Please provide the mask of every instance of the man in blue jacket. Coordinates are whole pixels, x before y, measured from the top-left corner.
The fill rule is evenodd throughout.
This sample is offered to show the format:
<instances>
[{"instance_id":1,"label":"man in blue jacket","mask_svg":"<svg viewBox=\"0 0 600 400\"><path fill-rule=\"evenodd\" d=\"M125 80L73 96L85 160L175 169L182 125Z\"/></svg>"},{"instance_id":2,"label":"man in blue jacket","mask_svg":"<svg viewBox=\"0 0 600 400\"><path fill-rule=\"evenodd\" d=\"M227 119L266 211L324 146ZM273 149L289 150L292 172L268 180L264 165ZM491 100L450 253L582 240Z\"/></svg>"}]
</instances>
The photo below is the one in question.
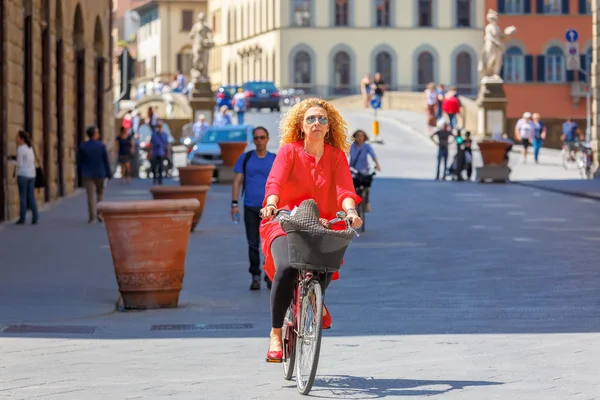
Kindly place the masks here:
<instances>
[{"instance_id":1,"label":"man in blue jacket","mask_svg":"<svg viewBox=\"0 0 600 400\"><path fill-rule=\"evenodd\" d=\"M81 144L77 154L77 164L83 184L86 189L88 206L88 212L89 218L88 223L93 224L96 220L103 222L102 217L97 214L96 203L103 201L104 189L104 180L111 178L112 174L109 162L107 149L104 143L99 140L100 136L97 127L92 125L85 130L89 140ZM93 197L95 192L96 198Z\"/></svg>"}]
</instances>

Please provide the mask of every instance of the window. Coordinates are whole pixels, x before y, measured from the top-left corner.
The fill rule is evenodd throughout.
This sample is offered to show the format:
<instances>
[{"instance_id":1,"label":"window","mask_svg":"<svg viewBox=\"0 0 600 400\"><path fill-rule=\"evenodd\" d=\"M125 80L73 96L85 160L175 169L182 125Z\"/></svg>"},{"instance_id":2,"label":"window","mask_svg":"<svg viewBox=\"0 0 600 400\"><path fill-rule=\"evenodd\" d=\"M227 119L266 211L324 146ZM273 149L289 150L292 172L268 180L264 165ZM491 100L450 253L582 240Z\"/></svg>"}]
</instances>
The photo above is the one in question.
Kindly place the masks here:
<instances>
[{"instance_id":1,"label":"window","mask_svg":"<svg viewBox=\"0 0 600 400\"><path fill-rule=\"evenodd\" d=\"M340 51L335 55L334 60L334 93L339 94L344 94L349 93L350 85L350 67L351 63L349 54L344 51Z\"/></svg>"},{"instance_id":2,"label":"window","mask_svg":"<svg viewBox=\"0 0 600 400\"><path fill-rule=\"evenodd\" d=\"M431 53L425 51L420 53L417 60L418 82L418 90L425 90L426 86L431 82L434 82L434 59Z\"/></svg>"},{"instance_id":3,"label":"window","mask_svg":"<svg viewBox=\"0 0 600 400\"><path fill-rule=\"evenodd\" d=\"M151 61L151 68L153 76L158 74L157 61L157 56L152 56Z\"/></svg>"},{"instance_id":4,"label":"window","mask_svg":"<svg viewBox=\"0 0 600 400\"><path fill-rule=\"evenodd\" d=\"M562 8L562 4L561 0L544 0L543 7L543 13L546 14L561 14Z\"/></svg>"},{"instance_id":5,"label":"window","mask_svg":"<svg viewBox=\"0 0 600 400\"><path fill-rule=\"evenodd\" d=\"M349 26L349 0L335 0L335 26Z\"/></svg>"},{"instance_id":6,"label":"window","mask_svg":"<svg viewBox=\"0 0 600 400\"><path fill-rule=\"evenodd\" d=\"M306 26L310 26L311 22L311 16L310 12L311 6L311 0L293 0L293 25L301 27Z\"/></svg>"},{"instance_id":7,"label":"window","mask_svg":"<svg viewBox=\"0 0 600 400\"><path fill-rule=\"evenodd\" d=\"M390 0L376 0L376 25L380 27L387 26L391 26L391 19Z\"/></svg>"},{"instance_id":8,"label":"window","mask_svg":"<svg viewBox=\"0 0 600 400\"><path fill-rule=\"evenodd\" d=\"M221 29L221 10L217 10L213 13L212 22L213 32L216 34L220 33Z\"/></svg>"},{"instance_id":9,"label":"window","mask_svg":"<svg viewBox=\"0 0 600 400\"><path fill-rule=\"evenodd\" d=\"M525 82L525 66L524 57L523 53L520 48L513 46L507 49L504 55L503 66L503 79L507 82Z\"/></svg>"},{"instance_id":10,"label":"window","mask_svg":"<svg viewBox=\"0 0 600 400\"><path fill-rule=\"evenodd\" d=\"M177 69L180 71L184 74L188 74L192 68L192 55L189 48L177 54L177 61L176 59ZM214 59L214 57L211 58Z\"/></svg>"},{"instance_id":11,"label":"window","mask_svg":"<svg viewBox=\"0 0 600 400\"><path fill-rule=\"evenodd\" d=\"M474 92L473 83L472 58L470 54L466 52L460 52L457 56L455 62L456 63L455 68L455 81L458 93L466 95L472 94Z\"/></svg>"},{"instance_id":12,"label":"window","mask_svg":"<svg viewBox=\"0 0 600 400\"><path fill-rule=\"evenodd\" d=\"M432 21L433 19L432 14L433 10L432 5L432 0L419 0L418 5L418 25L422 27L428 27L432 26Z\"/></svg>"},{"instance_id":13,"label":"window","mask_svg":"<svg viewBox=\"0 0 600 400\"><path fill-rule=\"evenodd\" d=\"M592 0L578 0L579 8L579 14L584 15L593 13L592 12Z\"/></svg>"},{"instance_id":14,"label":"window","mask_svg":"<svg viewBox=\"0 0 600 400\"><path fill-rule=\"evenodd\" d=\"M527 1L531 1L529 0L505 0L505 13L508 14L523 14L524 12L524 2Z\"/></svg>"},{"instance_id":15,"label":"window","mask_svg":"<svg viewBox=\"0 0 600 400\"><path fill-rule=\"evenodd\" d=\"M309 53L305 51L300 51L295 55L294 60L294 74L293 78L294 84L299 85L311 85L311 59Z\"/></svg>"},{"instance_id":16,"label":"window","mask_svg":"<svg viewBox=\"0 0 600 400\"><path fill-rule=\"evenodd\" d=\"M561 48L556 46L552 46L546 53L545 58L545 81L548 82L560 83L565 81L565 58L563 52Z\"/></svg>"},{"instance_id":17,"label":"window","mask_svg":"<svg viewBox=\"0 0 600 400\"><path fill-rule=\"evenodd\" d=\"M181 30L184 31L188 31L188 32L192 29L194 22L194 14L193 10L183 10L182 13L182 25Z\"/></svg>"},{"instance_id":18,"label":"window","mask_svg":"<svg viewBox=\"0 0 600 400\"><path fill-rule=\"evenodd\" d=\"M386 51L382 51L377 54L376 59L376 71L374 72L379 72L381 75L381 77L386 85L390 85L392 82L392 58L390 54Z\"/></svg>"},{"instance_id":19,"label":"window","mask_svg":"<svg viewBox=\"0 0 600 400\"><path fill-rule=\"evenodd\" d=\"M471 0L456 0L456 27L471 27Z\"/></svg>"}]
</instances>

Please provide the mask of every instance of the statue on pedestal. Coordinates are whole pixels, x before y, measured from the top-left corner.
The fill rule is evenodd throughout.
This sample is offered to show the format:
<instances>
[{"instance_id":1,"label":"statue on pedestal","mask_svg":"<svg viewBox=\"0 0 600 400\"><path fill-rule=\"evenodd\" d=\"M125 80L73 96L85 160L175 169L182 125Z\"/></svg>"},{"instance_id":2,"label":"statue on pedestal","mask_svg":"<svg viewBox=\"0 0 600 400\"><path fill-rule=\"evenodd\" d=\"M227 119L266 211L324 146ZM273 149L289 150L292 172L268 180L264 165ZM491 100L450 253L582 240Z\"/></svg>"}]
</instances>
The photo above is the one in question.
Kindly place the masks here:
<instances>
[{"instance_id":1,"label":"statue on pedestal","mask_svg":"<svg viewBox=\"0 0 600 400\"><path fill-rule=\"evenodd\" d=\"M208 72L209 52L214 46L213 33L206 23L206 17L204 13L199 13L197 17L198 21L193 26L189 33L189 36L193 43L192 48L193 57L192 62L192 67L190 74L194 82L208 82L209 80Z\"/></svg>"},{"instance_id":2,"label":"statue on pedestal","mask_svg":"<svg viewBox=\"0 0 600 400\"><path fill-rule=\"evenodd\" d=\"M503 82L500 76L505 48L502 40L516 32L516 27L512 26L508 27L502 31L498 24L498 13L494 10L490 9L486 17L489 23L485 28L484 43L481 53L478 69L482 76L481 82Z\"/></svg>"}]
</instances>

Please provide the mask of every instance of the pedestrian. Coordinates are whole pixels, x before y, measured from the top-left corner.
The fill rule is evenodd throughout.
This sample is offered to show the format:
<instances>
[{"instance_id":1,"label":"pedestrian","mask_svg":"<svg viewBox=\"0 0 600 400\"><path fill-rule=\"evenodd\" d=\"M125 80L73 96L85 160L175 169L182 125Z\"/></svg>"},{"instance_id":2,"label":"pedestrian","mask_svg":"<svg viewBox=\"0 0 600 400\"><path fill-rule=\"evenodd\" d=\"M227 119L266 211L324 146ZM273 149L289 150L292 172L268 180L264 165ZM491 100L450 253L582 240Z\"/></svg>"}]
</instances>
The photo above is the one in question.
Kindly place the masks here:
<instances>
[{"instance_id":1,"label":"pedestrian","mask_svg":"<svg viewBox=\"0 0 600 400\"><path fill-rule=\"evenodd\" d=\"M450 127L452 130L458 128L457 120L457 116L460 112L461 104L455 87L451 87L444 97L442 104L442 108L443 112L447 115Z\"/></svg>"},{"instance_id":2,"label":"pedestrian","mask_svg":"<svg viewBox=\"0 0 600 400\"><path fill-rule=\"evenodd\" d=\"M360 82L360 86L361 92L362 95L365 108L370 108L370 102L372 93L371 88L371 86L372 82L369 74L368 73L363 76Z\"/></svg>"},{"instance_id":3,"label":"pedestrian","mask_svg":"<svg viewBox=\"0 0 600 400\"><path fill-rule=\"evenodd\" d=\"M36 170L35 164L36 156L34 151L29 133L23 130L19 130L16 139L17 151L16 156L9 156L8 159L12 161L16 167L17 183L19 194L19 218L16 224L21 225L25 224L26 218L26 214L28 207L32 212L32 224L37 224L39 220L39 215L34 190L35 186Z\"/></svg>"},{"instance_id":4,"label":"pedestrian","mask_svg":"<svg viewBox=\"0 0 600 400\"><path fill-rule=\"evenodd\" d=\"M369 156L374 163L376 171L382 171L375 152L370 144L366 143L369 139L367 133L360 129L354 132L353 137L354 141L351 146L349 152L350 158L349 163L353 177L353 182L356 189L362 184L367 188L370 188L372 181L372 176L369 170ZM371 210L368 194L371 190L367 190L367 198L362 199L365 203L367 212L370 212Z\"/></svg>"},{"instance_id":5,"label":"pedestrian","mask_svg":"<svg viewBox=\"0 0 600 400\"><path fill-rule=\"evenodd\" d=\"M237 114L237 121L238 125L244 125L244 116L247 108L245 95L243 89L244 88L239 87L236 93L233 97L233 103L234 109Z\"/></svg>"},{"instance_id":6,"label":"pedestrian","mask_svg":"<svg viewBox=\"0 0 600 400\"><path fill-rule=\"evenodd\" d=\"M578 125L573 121L571 117L568 117L566 121L562 126L562 131L561 140L563 141L563 145L567 147L569 151L571 161L575 161L576 144L577 138Z\"/></svg>"},{"instance_id":7,"label":"pedestrian","mask_svg":"<svg viewBox=\"0 0 600 400\"><path fill-rule=\"evenodd\" d=\"M464 165L464 170L466 171L468 180L471 180L472 172L473 168L472 167L472 145L471 132L466 130L463 143Z\"/></svg>"},{"instance_id":8,"label":"pedestrian","mask_svg":"<svg viewBox=\"0 0 600 400\"><path fill-rule=\"evenodd\" d=\"M532 120L532 114L529 112L525 112L522 117L522 118L517 121L515 128L515 139L520 140L523 148L522 151L523 163L526 163L528 151L528 147L530 146L533 140L534 136L534 128Z\"/></svg>"},{"instance_id":9,"label":"pedestrian","mask_svg":"<svg viewBox=\"0 0 600 400\"><path fill-rule=\"evenodd\" d=\"M220 107L219 113L217 113L214 117L213 126L225 126L232 125L232 123L231 118L227 112L229 108L225 105Z\"/></svg>"},{"instance_id":10,"label":"pedestrian","mask_svg":"<svg viewBox=\"0 0 600 400\"><path fill-rule=\"evenodd\" d=\"M427 85L425 92L426 102L426 108L427 120L428 128L436 126L437 122L436 116L437 96L437 92L435 89L435 84L432 82Z\"/></svg>"},{"instance_id":11,"label":"pedestrian","mask_svg":"<svg viewBox=\"0 0 600 400\"><path fill-rule=\"evenodd\" d=\"M120 135L116 138L115 143L115 148L117 155L117 159L120 167L121 175L121 184L125 183L125 182L129 184L131 181L131 161L133 157L134 150L133 135L128 135L126 128L121 126L120 131Z\"/></svg>"},{"instance_id":12,"label":"pedestrian","mask_svg":"<svg viewBox=\"0 0 600 400\"><path fill-rule=\"evenodd\" d=\"M253 138L256 150L246 152L239 157L234 168L235 175L232 187L232 195L231 216L234 221L239 221L240 215L238 200L241 194L244 198L244 222L248 246L248 253L250 265L249 271L252 276L250 290L261 290L260 241L259 229L261 220L260 212L265 194L265 185L275 159L275 154L267 151L267 144L269 140L269 133L265 127L259 126L253 129ZM264 279L270 290L271 282L265 273Z\"/></svg>"},{"instance_id":13,"label":"pedestrian","mask_svg":"<svg viewBox=\"0 0 600 400\"><path fill-rule=\"evenodd\" d=\"M103 200L104 192L105 179L111 179L112 174L109 162L107 149L103 142L99 140L100 136L99 132L96 126L92 125L86 129L87 141L81 144L77 154L77 163L87 195L88 211L88 223L95 223L96 219L100 222L103 222L102 216L97 213L96 204Z\"/></svg>"},{"instance_id":14,"label":"pedestrian","mask_svg":"<svg viewBox=\"0 0 600 400\"><path fill-rule=\"evenodd\" d=\"M430 137L432 141L438 145L437 165L436 172L436 176L435 180L439 180L440 171L440 166L443 166L443 174L442 179L446 179L448 156L448 146L449 138L454 136L448 128L448 123L444 119L440 119L437 124L437 129ZM436 135L438 139L437 143L434 139Z\"/></svg>"},{"instance_id":15,"label":"pedestrian","mask_svg":"<svg viewBox=\"0 0 600 400\"><path fill-rule=\"evenodd\" d=\"M443 117L443 115L442 106L444 98L447 92L446 93L445 85L439 83L436 90L437 99L437 103L435 117L436 115L436 120L438 120Z\"/></svg>"},{"instance_id":16,"label":"pedestrian","mask_svg":"<svg viewBox=\"0 0 600 400\"><path fill-rule=\"evenodd\" d=\"M200 114L196 123L194 123L192 128L195 140L197 142L201 141L203 137L208 130L210 126L209 125L205 120L205 116L204 114Z\"/></svg>"},{"instance_id":17,"label":"pedestrian","mask_svg":"<svg viewBox=\"0 0 600 400\"><path fill-rule=\"evenodd\" d=\"M158 121L155 129L152 134L150 142L150 149L151 153L150 155L153 178L153 184L157 184L162 185L164 165L164 161L169 159L170 155L170 147L169 138L166 132L163 132L162 125L162 121Z\"/></svg>"},{"instance_id":18,"label":"pedestrian","mask_svg":"<svg viewBox=\"0 0 600 400\"><path fill-rule=\"evenodd\" d=\"M540 120L541 117L539 113L533 113L532 117L533 121L534 132L533 145L534 159L535 163L539 163L539 156L540 150L543 145L543 141L546 137L546 133L547 133L545 124Z\"/></svg>"},{"instance_id":19,"label":"pedestrian","mask_svg":"<svg viewBox=\"0 0 600 400\"><path fill-rule=\"evenodd\" d=\"M385 83L381 76L382 75L378 72L374 74L374 76L372 86L372 88L373 96L379 99L380 103L382 102L382 98L384 94L385 90Z\"/></svg>"}]
</instances>

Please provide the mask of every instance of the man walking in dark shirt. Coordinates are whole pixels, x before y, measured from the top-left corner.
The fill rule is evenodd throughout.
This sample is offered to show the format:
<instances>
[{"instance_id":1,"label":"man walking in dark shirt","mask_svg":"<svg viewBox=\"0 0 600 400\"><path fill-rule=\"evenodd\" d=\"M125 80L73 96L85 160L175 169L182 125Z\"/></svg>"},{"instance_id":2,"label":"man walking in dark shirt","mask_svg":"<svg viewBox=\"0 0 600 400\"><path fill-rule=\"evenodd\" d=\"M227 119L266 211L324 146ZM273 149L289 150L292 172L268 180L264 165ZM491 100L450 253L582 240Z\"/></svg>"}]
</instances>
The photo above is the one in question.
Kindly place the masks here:
<instances>
[{"instance_id":1,"label":"man walking in dark shirt","mask_svg":"<svg viewBox=\"0 0 600 400\"><path fill-rule=\"evenodd\" d=\"M445 179L447 170L448 152L448 146L449 138L454 136L448 128L448 123L444 120L440 120L437 125L437 131L433 133L430 137L432 141L438 145L437 165L436 174L436 180L439 180L441 160L443 160L443 175L442 179ZM436 143L434 138L436 135L438 139Z\"/></svg>"}]
</instances>

